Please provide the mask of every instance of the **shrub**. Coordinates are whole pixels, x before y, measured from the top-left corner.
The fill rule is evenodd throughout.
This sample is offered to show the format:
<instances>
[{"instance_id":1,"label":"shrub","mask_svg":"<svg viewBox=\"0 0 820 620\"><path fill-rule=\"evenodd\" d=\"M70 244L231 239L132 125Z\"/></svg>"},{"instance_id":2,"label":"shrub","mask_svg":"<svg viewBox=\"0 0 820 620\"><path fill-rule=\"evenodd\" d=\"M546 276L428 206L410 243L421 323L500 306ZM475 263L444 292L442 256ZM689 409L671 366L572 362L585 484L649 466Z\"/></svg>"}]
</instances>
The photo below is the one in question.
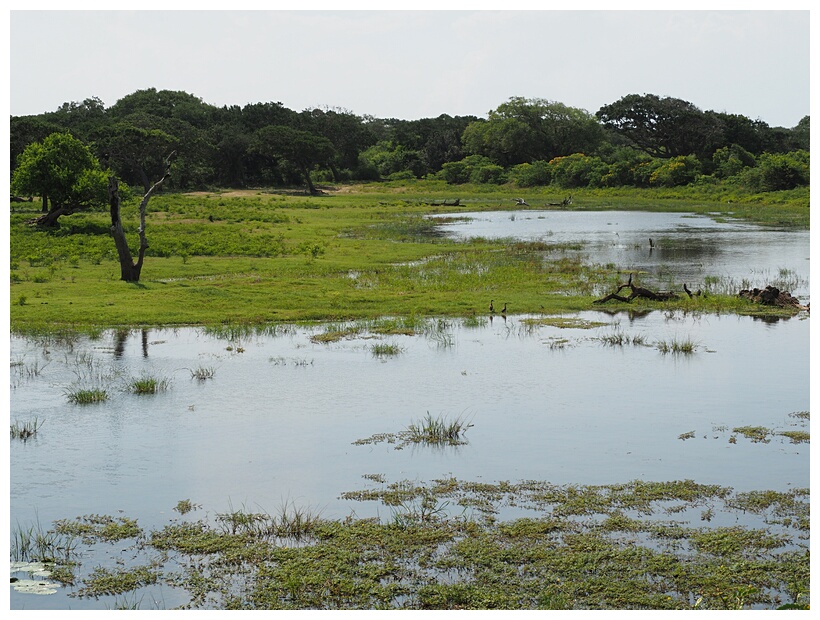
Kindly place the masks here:
<instances>
[{"instance_id":1,"label":"shrub","mask_svg":"<svg viewBox=\"0 0 820 620\"><path fill-rule=\"evenodd\" d=\"M671 187L689 184L694 181L701 172L701 166L696 157L692 155L686 156L677 156L664 161L650 176L650 184L654 186Z\"/></svg>"},{"instance_id":2,"label":"shrub","mask_svg":"<svg viewBox=\"0 0 820 620\"><path fill-rule=\"evenodd\" d=\"M548 162L551 170L553 183L563 188L596 187L602 185L602 180L608 172L608 167L600 158L587 156L581 153L577 153L564 157L557 157Z\"/></svg>"},{"instance_id":3,"label":"shrub","mask_svg":"<svg viewBox=\"0 0 820 620\"><path fill-rule=\"evenodd\" d=\"M809 153L805 151L794 151L789 153L779 154L762 154L757 162L760 173L761 190L766 191L788 190L803 185L809 185L810 169Z\"/></svg>"},{"instance_id":4,"label":"shrub","mask_svg":"<svg viewBox=\"0 0 820 620\"><path fill-rule=\"evenodd\" d=\"M510 170L509 179L514 182L517 186L522 187L544 186L550 184L552 180L551 170L547 162L540 160L530 163L524 163L516 165Z\"/></svg>"}]
</instances>

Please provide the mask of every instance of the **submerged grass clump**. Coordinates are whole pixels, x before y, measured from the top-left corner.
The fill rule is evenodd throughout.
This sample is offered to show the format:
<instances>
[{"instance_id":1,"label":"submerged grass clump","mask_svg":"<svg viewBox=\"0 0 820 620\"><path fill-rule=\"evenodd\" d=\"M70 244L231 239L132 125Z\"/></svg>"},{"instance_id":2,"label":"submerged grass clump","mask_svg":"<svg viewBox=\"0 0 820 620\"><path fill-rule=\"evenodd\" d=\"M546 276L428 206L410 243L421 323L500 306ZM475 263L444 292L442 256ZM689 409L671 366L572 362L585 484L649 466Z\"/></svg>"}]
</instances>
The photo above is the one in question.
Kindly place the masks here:
<instances>
[{"instance_id":1,"label":"submerged grass clump","mask_svg":"<svg viewBox=\"0 0 820 620\"><path fill-rule=\"evenodd\" d=\"M426 417L411 424L405 429L397 433L378 433L367 438L354 441L352 445L366 445L385 442L396 445L395 449L400 450L411 444L423 444L435 446L452 446L463 445L467 443L464 435L473 425L468 418L462 415L450 420L445 415L434 417L428 411Z\"/></svg>"},{"instance_id":2,"label":"submerged grass clump","mask_svg":"<svg viewBox=\"0 0 820 620\"><path fill-rule=\"evenodd\" d=\"M69 402L82 405L99 403L107 401L109 398L109 394L105 389L97 388L79 388L77 389L70 389L66 391L66 395L69 401Z\"/></svg>"},{"instance_id":3,"label":"submerged grass clump","mask_svg":"<svg viewBox=\"0 0 820 620\"><path fill-rule=\"evenodd\" d=\"M206 367L200 366L195 369L189 370L192 378L200 381L204 381L208 379L213 379L217 370L213 367Z\"/></svg>"},{"instance_id":4,"label":"submerged grass clump","mask_svg":"<svg viewBox=\"0 0 820 620\"><path fill-rule=\"evenodd\" d=\"M688 338L684 340L679 340L675 339L668 341L663 340L658 342L656 346L661 353L668 354L682 354L686 355L694 353L697 348L697 344Z\"/></svg>"},{"instance_id":5,"label":"submerged grass clump","mask_svg":"<svg viewBox=\"0 0 820 620\"><path fill-rule=\"evenodd\" d=\"M25 422L16 421L10 425L10 435L12 439L18 439L24 441L24 442L35 436L37 432L42 426L43 422L38 420L35 416L33 420Z\"/></svg>"},{"instance_id":6,"label":"submerged grass clump","mask_svg":"<svg viewBox=\"0 0 820 620\"><path fill-rule=\"evenodd\" d=\"M374 357L386 357L399 355L403 351L402 347L394 343L378 343L373 345L369 348Z\"/></svg>"},{"instance_id":7,"label":"submerged grass clump","mask_svg":"<svg viewBox=\"0 0 820 620\"><path fill-rule=\"evenodd\" d=\"M170 380L166 378L159 378L147 376L136 378L132 378L127 385L127 390L134 394L140 395L155 394L166 391L170 388Z\"/></svg>"},{"instance_id":8,"label":"submerged grass clump","mask_svg":"<svg viewBox=\"0 0 820 620\"><path fill-rule=\"evenodd\" d=\"M619 330L616 330L610 334L598 337L597 339L605 345L613 347L631 345L638 346L642 346L646 345L646 338L641 335L633 335L631 336Z\"/></svg>"},{"instance_id":9,"label":"submerged grass clump","mask_svg":"<svg viewBox=\"0 0 820 620\"><path fill-rule=\"evenodd\" d=\"M426 416L421 420L408 426L406 430L406 437L412 443L443 444L456 445L466 443L463 436L469 428L473 426L467 419L461 416L449 421L445 416L433 417L428 411Z\"/></svg>"}]
</instances>

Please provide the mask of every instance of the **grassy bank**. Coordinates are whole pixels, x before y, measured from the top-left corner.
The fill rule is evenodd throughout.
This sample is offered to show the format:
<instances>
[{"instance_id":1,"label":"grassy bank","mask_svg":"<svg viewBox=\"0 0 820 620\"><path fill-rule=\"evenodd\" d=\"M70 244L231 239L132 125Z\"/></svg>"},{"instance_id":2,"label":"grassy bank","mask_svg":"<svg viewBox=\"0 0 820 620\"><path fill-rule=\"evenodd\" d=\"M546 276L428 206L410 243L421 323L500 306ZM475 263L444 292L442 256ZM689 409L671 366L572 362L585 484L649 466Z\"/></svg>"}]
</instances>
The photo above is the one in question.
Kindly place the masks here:
<instances>
[{"instance_id":1,"label":"grassy bank","mask_svg":"<svg viewBox=\"0 0 820 620\"><path fill-rule=\"evenodd\" d=\"M574 248L546 242L518 243L480 239L460 242L444 239L424 216L433 213L515 208L515 197L523 196L534 209L563 198L550 189L519 191L493 186L448 186L440 182L356 185L328 188L322 197L259 190L160 195L151 200L146 233L150 244L140 283L122 283L105 212L77 214L62 219L59 230L36 230L25 223L38 211L36 201L24 212L18 204L10 217L10 317L13 330L88 329L116 325L163 325L324 320L422 315L469 316L485 312L490 299L501 300L515 313L558 313L590 309L592 301L624 278L617 265L588 265L573 256ZM799 191L740 197L710 190L616 190L575 192L570 210L629 209L665 210L715 214L769 224L806 228L809 223L808 193ZM706 311L755 311L730 296L713 295L707 300L681 300L677 306ZM132 204L123 214L127 235L136 244L136 207Z\"/></svg>"}]
</instances>

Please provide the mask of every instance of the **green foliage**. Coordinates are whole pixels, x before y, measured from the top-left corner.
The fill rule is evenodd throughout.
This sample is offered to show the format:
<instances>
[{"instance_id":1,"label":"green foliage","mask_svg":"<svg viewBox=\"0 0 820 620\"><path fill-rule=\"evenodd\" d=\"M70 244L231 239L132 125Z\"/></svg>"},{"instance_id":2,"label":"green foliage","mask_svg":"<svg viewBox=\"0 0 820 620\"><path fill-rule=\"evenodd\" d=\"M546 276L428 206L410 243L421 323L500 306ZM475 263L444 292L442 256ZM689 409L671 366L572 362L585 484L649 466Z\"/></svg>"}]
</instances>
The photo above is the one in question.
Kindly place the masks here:
<instances>
[{"instance_id":1,"label":"green foliage","mask_svg":"<svg viewBox=\"0 0 820 620\"><path fill-rule=\"evenodd\" d=\"M505 180L504 168L493 163L492 159L479 155L471 155L461 160L443 164L440 175L448 184L483 183L491 183L498 184Z\"/></svg>"},{"instance_id":2,"label":"green foliage","mask_svg":"<svg viewBox=\"0 0 820 620\"><path fill-rule=\"evenodd\" d=\"M505 167L538 160L548 160L578 152L594 152L603 140L603 132L595 117L584 110L541 99L528 99L521 97L512 97L490 113L487 121L477 121L467 126L463 136L465 150L471 153L488 157L495 163Z\"/></svg>"},{"instance_id":3,"label":"green foliage","mask_svg":"<svg viewBox=\"0 0 820 620\"><path fill-rule=\"evenodd\" d=\"M753 167L756 165L755 157L749 152L738 145L733 144L716 150L712 158L714 169L713 175L718 178L728 178L737 175L746 168Z\"/></svg>"},{"instance_id":4,"label":"green foliage","mask_svg":"<svg viewBox=\"0 0 820 620\"><path fill-rule=\"evenodd\" d=\"M47 196L55 207L66 207L73 210L106 204L107 198L107 176L88 147L68 133L55 133L48 136L41 142L30 144L18 158L17 165L11 179L11 191L17 194L41 196Z\"/></svg>"},{"instance_id":5,"label":"green foliage","mask_svg":"<svg viewBox=\"0 0 820 620\"><path fill-rule=\"evenodd\" d=\"M602 180L607 173L607 166L603 161L596 157L587 156L581 153L577 153L564 157L554 158L549 162L553 183L563 188L596 187L602 185Z\"/></svg>"},{"instance_id":6,"label":"green foliage","mask_svg":"<svg viewBox=\"0 0 820 620\"><path fill-rule=\"evenodd\" d=\"M772 154L764 154L759 159L757 169L760 176L760 188L764 191L776 191L793 189L802 185L808 185L810 181L810 157L808 151L795 151L790 153Z\"/></svg>"},{"instance_id":7,"label":"green foliage","mask_svg":"<svg viewBox=\"0 0 820 620\"><path fill-rule=\"evenodd\" d=\"M542 160L538 160L531 163L524 163L511 167L509 174L509 179L516 185L520 187L529 187L549 185L552 180L552 171L548 163Z\"/></svg>"},{"instance_id":8,"label":"green foliage","mask_svg":"<svg viewBox=\"0 0 820 620\"><path fill-rule=\"evenodd\" d=\"M654 186L672 187L689 184L695 180L702 170L699 161L692 155L685 156L676 156L664 161L654 170L650 176L650 184Z\"/></svg>"},{"instance_id":9,"label":"green foliage","mask_svg":"<svg viewBox=\"0 0 820 620\"><path fill-rule=\"evenodd\" d=\"M368 148L360 155L360 168L363 172L368 170L377 172L376 178L382 177L392 180L398 180L410 178L419 178L424 174L425 170L419 153L401 144L397 144L392 141L381 141L375 145ZM371 172L367 175L372 176Z\"/></svg>"}]
</instances>

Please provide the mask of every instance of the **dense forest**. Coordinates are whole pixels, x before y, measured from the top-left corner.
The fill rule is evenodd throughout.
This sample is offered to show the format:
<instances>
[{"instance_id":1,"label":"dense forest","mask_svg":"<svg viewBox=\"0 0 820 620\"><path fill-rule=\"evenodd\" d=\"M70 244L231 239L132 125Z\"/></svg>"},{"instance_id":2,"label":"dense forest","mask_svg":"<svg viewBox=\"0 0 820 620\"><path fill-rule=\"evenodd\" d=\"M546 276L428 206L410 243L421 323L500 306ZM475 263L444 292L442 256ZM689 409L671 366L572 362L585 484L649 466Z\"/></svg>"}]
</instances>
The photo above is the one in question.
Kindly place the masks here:
<instances>
[{"instance_id":1,"label":"dense forest","mask_svg":"<svg viewBox=\"0 0 820 620\"><path fill-rule=\"evenodd\" d=\"M290 110L280 103L254 103L243 106L216 107L189 93L151 89L136 91L107 108L98 97L64 104L54 112L10 118L12 194L44 197L43 207L66 205L73 211L104 199L99 191L110 170L126 185L147 191L152 182L163 176L166 156L175 151L174 172L166 187L183 190L221 188L300 186L315 194L318 183L436 178L452 183L510 183L520 187L550 185L562 188L601 187L666 187L699 183L717 183L728 179L757 192L790 189L809 183L809 116L792 128L770 127L765 122L726 112L704 111L683 100L653 95L628 95L592 113L548 100L513 97L483 117L442 115L418 120L379 119L339 109ZM47 178L46 167L75 161L72 180Z\"/></svg>"}]
</instances>

